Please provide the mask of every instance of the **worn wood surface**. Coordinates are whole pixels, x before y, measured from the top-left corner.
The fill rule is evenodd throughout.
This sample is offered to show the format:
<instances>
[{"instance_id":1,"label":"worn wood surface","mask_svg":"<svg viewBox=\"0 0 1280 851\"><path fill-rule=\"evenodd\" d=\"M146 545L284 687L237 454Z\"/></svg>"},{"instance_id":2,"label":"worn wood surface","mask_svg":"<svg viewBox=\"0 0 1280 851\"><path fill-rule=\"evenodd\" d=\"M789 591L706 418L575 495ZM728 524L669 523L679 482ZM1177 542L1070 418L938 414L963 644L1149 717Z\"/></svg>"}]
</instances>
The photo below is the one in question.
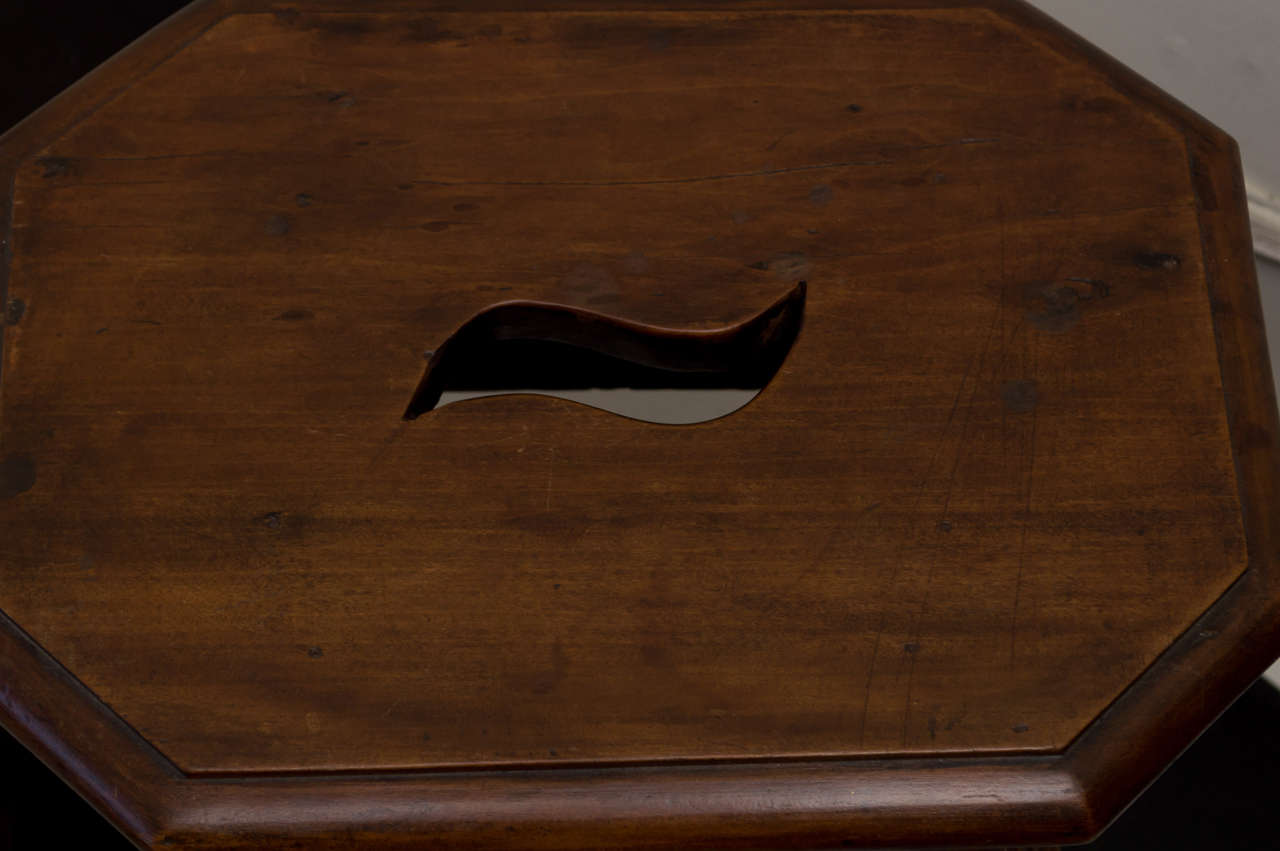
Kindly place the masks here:
<instances>
[{"instance_id":1,"label":"worn wood surface","mask_svg":"<svg viewBox=\"0 0 1280 851\"><path fill-rule=\"evenodd\" d=\"M224 848L290 835L341 843L325 826L360 824L387 847L417 847L427 826L454 845L621 846L710 837L725 844L1077 840L1100 828L1239 688L1277 638L1262 616L1276 607L1266 497L1274 487L1274 413L1231 142L1015 4L780 9L757 3L678 10L568 3L534 12L481 3L462 13L211 4L195 9L0 142L11 172L3 381L0 601L15 683L64 669L6 717L64 775L90 777L56 716L77 717L107 749L145 747L82 789L137 837ZM746 319L802 278L809 283L803 331L773 381L748 407L714 423L666 428L536 396L473 400L400 421L430 350L477 312L507 298L555 302L658 326L712 329ZM1109 726L1152 743L1127 772L1103 772L1096 753ZM1211 684L1200 665L1156 662L1183 651L1233 660ZM1162 724L1147 707L1164 688L1176 720Z\"/></svg>"}]
</instances>

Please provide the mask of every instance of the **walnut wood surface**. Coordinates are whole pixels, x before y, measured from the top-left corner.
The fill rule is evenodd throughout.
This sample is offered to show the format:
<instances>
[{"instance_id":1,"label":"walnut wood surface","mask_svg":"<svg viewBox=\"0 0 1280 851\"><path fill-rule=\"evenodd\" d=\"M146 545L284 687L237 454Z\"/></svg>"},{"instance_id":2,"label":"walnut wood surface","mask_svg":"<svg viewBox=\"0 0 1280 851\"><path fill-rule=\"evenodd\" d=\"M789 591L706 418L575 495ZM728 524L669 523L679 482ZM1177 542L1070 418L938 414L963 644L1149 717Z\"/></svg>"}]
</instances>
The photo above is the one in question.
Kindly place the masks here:
<instances>
[{"instance_id":1,"label":"walnut wood surface","mask_svg":"<svg viewBox=\"0 0 1280 851\"><path fill-rule=\"evenodd\" d=\"M7 725L139 842L248 848L277 838L339 848L356 833L378 847L603 847L709 840L732 846L1077 841L1096 831L1255 675L1277 648L1273 524L1275 410L1231 140L1020 5L879 3L863 8L550 4L539 12L480 2L462 12L206 3L188 10L0 141L12 178L3 387L2 607ZM804 331L775 379L749 407L711 424L663 428L544 397L470 401L399 421L422 368L422 350L489 305L510 299L553 301L662 326L740 322L800 278L809 282Z\"/></svg>"}]
</instances>

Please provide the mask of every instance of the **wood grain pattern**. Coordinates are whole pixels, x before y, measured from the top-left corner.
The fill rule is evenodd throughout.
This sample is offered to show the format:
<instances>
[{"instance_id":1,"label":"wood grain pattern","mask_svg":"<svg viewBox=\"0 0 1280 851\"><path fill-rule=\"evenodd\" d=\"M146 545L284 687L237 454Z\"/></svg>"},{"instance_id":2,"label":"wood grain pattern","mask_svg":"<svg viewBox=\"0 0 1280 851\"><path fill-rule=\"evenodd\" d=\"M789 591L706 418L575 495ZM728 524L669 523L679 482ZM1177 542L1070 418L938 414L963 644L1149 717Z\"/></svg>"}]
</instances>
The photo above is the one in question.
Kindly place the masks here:
<instances>
[{"instance_id":1,"label":"wood grain pattern","mask_svg":"<svg viewBox=\"0 0 1280 851\"><path fill-rule=\"evenodd\" d=\"M379 847L642 847L709 839L728 846L1076 841L1101 828L1277 650L1272 532L1275 416L1231 141L1017 4L780 9L751 3L678 10L563 3L536 13L480 3L464 12L213 5L196 7L0 141L13 178L4 351L0 605L13 682L41 682L4 698L5 723L141 843L245 848L276 839L339 848L356 834ZM494 398L399 420L422 369L421 349L490 304L512 298L554 301L661 325L730 325L801 277L810 283L804 331L778 375L750 407L710 424L661 428L546 398Z\"/></svg>"}]
</instances>

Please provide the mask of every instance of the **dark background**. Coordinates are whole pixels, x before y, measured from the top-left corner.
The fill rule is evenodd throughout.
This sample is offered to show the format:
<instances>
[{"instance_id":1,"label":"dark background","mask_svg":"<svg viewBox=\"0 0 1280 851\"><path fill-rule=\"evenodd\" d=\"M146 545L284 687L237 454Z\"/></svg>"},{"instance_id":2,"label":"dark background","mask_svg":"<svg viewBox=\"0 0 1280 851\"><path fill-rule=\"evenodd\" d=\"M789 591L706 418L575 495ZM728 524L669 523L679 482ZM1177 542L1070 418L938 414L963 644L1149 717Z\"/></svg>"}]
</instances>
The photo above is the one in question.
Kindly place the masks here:
<instances>
[{"instance_id":1,"label":"dark background","mask_svg":"<svg viewBox=\"0 0 1280 851\"><path fill-rule=\"evenodd\" d=\"M1107 851L1129 849L1270 849L1280 847L1280 822L1274 814L1280 806L1280 692L1265 682L1258 682L1229 710L1089 849ZM8 128L185 3L180 0L121 0L96 3L68 0L0 0L0 133ZM89 848L111 851L133 847L8 735L0 729L0 851L25 851L52 847Z\"/></svg>"}]
</instances>

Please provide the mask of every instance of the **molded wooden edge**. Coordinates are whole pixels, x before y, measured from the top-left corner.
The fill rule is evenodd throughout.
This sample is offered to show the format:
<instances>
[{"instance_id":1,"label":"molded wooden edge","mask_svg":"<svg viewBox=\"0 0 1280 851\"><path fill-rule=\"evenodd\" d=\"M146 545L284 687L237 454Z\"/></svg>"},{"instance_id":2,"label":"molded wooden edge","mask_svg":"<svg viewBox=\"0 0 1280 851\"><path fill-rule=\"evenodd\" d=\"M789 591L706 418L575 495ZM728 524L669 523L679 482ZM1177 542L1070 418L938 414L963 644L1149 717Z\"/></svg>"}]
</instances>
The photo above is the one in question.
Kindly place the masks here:
<instances>
[{"instance_id":1,"label":"molded wooden edge","mask_svg":"<svg viewBox=\"0 0 1280 851\"><path fill-rule=\"evenodd\" d=\"M282 846L298 849L348 849L358 842L387 850L431 847L517 849L649 848L712 841L725 848L858 846L873 847L1079 841L1097 829L1085 805L1085 794L1056 757L965 758L575 769L368 776L324 776L188 779L6 617L0 617L0 723L140 848L243 849Z\"/></svg>"},{"instance_id":2,"label":"molded wooden edge","mask_svg":"<svg viewBox=\"0 0 1280 851\"><path fill-rule=\"evenodd\" d=\"M240 0L194 0L113 55L35 111L0 135L0 186L4 194L0 201L0 315L7 309L9 272L12 260L12 217L17 173L24 163L122 93L156 67L179 52L223 18ZM0 321L0 385L3 380L4 323ZM2 397L0 393L0 424L3 420Z\"/></svg>"},{"instance_id":3,"label":"molded wooden edge","mask_svg":"<svg viewBox=\"0 0 1280 851\"><path fill-rule=\"evenodd\" d=\"M174 766L46 652L0 610L0 724L139 848L150 847L159 824L166 822L164 790L182 775ZM230 4L227 0L195 0L123 48L0 136L0 267L0 314L8 303L8 280L12 257L12 219L15 178L21 165L225 17ZM4 323L0 321L0 388L3 381Z\"/></svg>"},{"instance_id":4,"label":"molded wooden edge","mask_svg":"<svg viewBox=\"0 0 1280 851\"><path fill-rule=\"evenodd\" d=\"M164 20L103 62L35 111L0 135L0 169L11 170L118 96L156 67L179 52L228 14L244 4L238 0L195 0L190 4Z\"/></svg>"},{"instance_id":5,"label":"molded wooden edge","mask_svg":"<svg viewBox=\"0 0 1280 851\"><path fill-rule=\"evenodd\" d=\"M1086 58L1125 96L1167 119L1185 134L1191 182L1196 194L1210 310L1213 320L1248 551L1248 565L1244 574L1066 749L1064 766L1079 780L1100 830L1109 824L1280 656L1280 542L1274 510L1280 478L1280 422L1253 256L1246 194L1238 146L1227 133L1162 89L1023 0L993 0L990 6L1061 54Z\"/></svg>"},{"instance_id":6,"label":"molded wooden edge","mask_svg":"<svg viewBox=\"0 0 1280 851\"><path fill-rule=\"evenodd\" d=\"M990 7L990 0L837 0L463 0L457 3L446 0L359 0L358 8L342 0L229 0L248 12L289 12L363 14L400 13L547 12L702 12L767 11L782 12L837 11L853 9L890 10L967 8Z\"/></svg>"},{"instance_id":7,"label":"molded wooden edge","mask_svg":"<svg viewBox=\"0 0 1280 851\"><path fill-rule=\"evenodd\" d=\"M206 785L157 839L158 847L251 848L286 839L307 850L346 847L354 840L380 848L522 849L647 848L711 844L724 848L797 847L897 847L921 843L954 845L1082 839L1090 826L1078 786L1047 758L1012 761L912 761L906 765L874 761L813 765L611 769L388 780L254 781L251 790L231 783Z\"/></svg>"},{"instance_id":8,"label":"molded wooden edge","mask_svg":"<svg viewBox=\"0 0 1280 851\"><path fill-rule=\"evenodd\" d=\"M1101 68L1123 93L1182 125L1200 174L1200 216L1232 436L1244 507L1250 562L1245 575L1058 757L910 759L834 762L424 775L193 780L180 773L8 619L0 614L0 722L139 846L249 848L277 838L308 848L347 847L360 839L402 848L439 844L451 847L564 848L598 845L635 848L715 837L736 848L768 843L806 847L853 842L870 846L1086 841L1104 827L1280 653L1280 584L1277 580L1275 528L1266 508L1275 505L1279 432L1235 144L1209 122L1038 11L1016 0L948 3L993 8L1068 55L1084 56ZM18 164L172 54L230 12L331 6L320 2L249 3L238 0L201 0L166 21L0 138L0 178L10 185ZM811 2L781 8L934 8L934 3L891 0L871 3ZM547 9L654 8L638 2L600 4L570 0L540 4ZM687 9L779 8L766 2L701 2ZM509 1L479 0L463 10L527 8ZM7 253L12 191L0 212ZM1237 269L1213 262L1213 256L1243 259ZM407 6L376 1L368 12ZM429 11L447 4L425 3L413 8Z\"/></svg>"},{"instance_id":9,"label":"molded wooden edge","mask_svg":"<svg viewBox=\"0 0 1280 851\"><path fill-rule=\"evenodd\" d=\"M179 771L29 637L7 616L0 612L0 725L141 848L147 838L156 835L157 825L166 821L159 791L182 776Z\"/></svg>"},{"instance_id":10,"label":"molded wooden edge","mask_svg":"<svg viewBox=\"0 0 1280 851\"><path fill-rule=\"evenodd\" d=\"M1198 188L1200 218L1211 306L1217 337L1228 419L1243 510L1249 563L1242 577L1071 745L1067 761L1089 794L1091 807L1109 823L1280 655L1280 570L1275 511L1280 470L1280 453L1276 452L1280 425L1250 241L1245 196L1237 146L1216 128L1188 130L1188 149Z\"/></svg>"}]
</instances>

